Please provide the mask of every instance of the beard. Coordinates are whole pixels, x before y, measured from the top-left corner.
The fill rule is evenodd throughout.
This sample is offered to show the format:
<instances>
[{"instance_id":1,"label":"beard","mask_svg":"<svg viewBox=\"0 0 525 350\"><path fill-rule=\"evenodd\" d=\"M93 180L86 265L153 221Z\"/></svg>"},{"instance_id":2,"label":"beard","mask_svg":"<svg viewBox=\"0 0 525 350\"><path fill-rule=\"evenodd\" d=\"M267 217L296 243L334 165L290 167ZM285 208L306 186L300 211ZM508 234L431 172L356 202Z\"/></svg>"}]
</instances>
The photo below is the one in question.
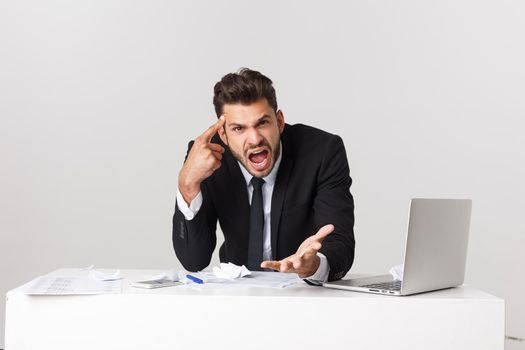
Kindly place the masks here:
<instances>
[{"instance_id":1,"label":"beard","mask_svg":"<svg viewBox=\"0 0 525 350\"><path fill-rule=\"evenodd\" d=\"M244 150L242 155L231 148L229 149L233 155L243 166L252 176L261 178L269 175L273 169L278 158L280 153L280 142L274 147L268 143L266 139L265 139L258 144L258 145L250 147ZM268 167L262 171L258 171L252 168L250 164L249 153L252 150L260 147L264 147L268 149L268 160L270 163Z\"/></svg>"}]
</instances>

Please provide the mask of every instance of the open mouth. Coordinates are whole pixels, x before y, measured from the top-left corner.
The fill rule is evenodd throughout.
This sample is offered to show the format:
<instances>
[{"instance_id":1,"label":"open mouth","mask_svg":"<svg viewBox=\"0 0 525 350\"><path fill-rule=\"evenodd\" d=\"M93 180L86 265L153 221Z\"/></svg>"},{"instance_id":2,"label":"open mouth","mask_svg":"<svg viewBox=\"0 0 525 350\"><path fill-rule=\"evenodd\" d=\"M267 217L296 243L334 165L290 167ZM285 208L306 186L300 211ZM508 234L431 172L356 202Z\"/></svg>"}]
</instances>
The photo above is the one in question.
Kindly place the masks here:
<instances>
[{"instance_id":1,"label":"open mouth","mask_svg":"<svg viewBox=\"0 0 525 350\"><path fill-rule=\"evenodd\" d=\"M252 165L252 167L259 171L264 170L267 166L269 162L269 151L267 150L263 150L251 153L248 157L251 165Z\"/></svg>"}]
</instances>

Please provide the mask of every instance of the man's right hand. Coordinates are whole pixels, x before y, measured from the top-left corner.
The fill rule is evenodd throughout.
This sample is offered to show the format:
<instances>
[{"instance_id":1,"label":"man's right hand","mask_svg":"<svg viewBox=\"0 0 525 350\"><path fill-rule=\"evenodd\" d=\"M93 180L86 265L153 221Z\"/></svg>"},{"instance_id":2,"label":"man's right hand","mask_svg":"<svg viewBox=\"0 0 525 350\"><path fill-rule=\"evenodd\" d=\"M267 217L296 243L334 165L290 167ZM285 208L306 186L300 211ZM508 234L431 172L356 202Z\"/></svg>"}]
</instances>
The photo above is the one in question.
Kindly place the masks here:
<instances>
[{"instance_id":1,"label":"man's right hand","mask_svg":"<svg viewBox=\"0 0 525 350\"><path fill-rule=\"evenodd\" d=\"M194 143L182 168L179 174L179 190L188 206L200 191L200 183L213 174L221 166L221 162L224 151L223 147L217 144L210 142L212 138L220 128L224 126L225 120L224 116L221 116L218 121L208 128L205 132L195 139Z\"/></svg>"}]
</instances>

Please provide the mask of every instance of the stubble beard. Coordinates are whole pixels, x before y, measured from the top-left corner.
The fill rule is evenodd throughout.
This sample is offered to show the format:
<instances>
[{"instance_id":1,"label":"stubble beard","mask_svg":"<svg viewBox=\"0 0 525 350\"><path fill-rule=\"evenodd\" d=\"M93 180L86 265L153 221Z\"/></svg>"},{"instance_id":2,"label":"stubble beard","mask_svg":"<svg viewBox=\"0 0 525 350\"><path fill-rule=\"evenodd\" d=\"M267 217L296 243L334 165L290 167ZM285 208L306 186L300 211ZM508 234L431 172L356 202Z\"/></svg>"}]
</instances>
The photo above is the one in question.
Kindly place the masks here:
<instances>
[{"instance_id":1,"label":"stubble beard","mask_svg":"<svg viewBox=\"0 0 525 350\"><path fill-rule=\"evenodd\" d=\"M261 178L265 177L269 175L273 169L280 153L280 143L277 143L275 150L265 139L263 142L255 147L250 148L244 152L246 154L250 149L262 146L265 146L269 148L271 153L271 166L262 173L254 173L250 170L249 165L246 163L249 162L248 158L239 154L231 148L229 149L233 155L243 166L252 176Z\"/></svg>"}]
</instances>

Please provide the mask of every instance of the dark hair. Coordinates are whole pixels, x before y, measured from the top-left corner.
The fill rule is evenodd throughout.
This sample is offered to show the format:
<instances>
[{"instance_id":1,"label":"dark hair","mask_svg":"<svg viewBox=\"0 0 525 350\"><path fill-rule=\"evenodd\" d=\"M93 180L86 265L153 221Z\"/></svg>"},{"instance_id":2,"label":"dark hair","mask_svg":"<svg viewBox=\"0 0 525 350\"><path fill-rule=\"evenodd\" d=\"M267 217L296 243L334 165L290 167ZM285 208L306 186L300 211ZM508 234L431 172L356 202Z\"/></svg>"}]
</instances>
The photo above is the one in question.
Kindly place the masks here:
<instances>
[{"instance_id":1,"label":"dark hair","mask_svg":"<svg viewBox=\"0 0 525 350\"><path fill-rule=\"evenodd\" d=\"M215 84L213 102L217 116L218 118L223 112L223 108L224 104L239 104L247 105L257 101L262 98L265 98L273 109L277 112L277 103L275 90L270 79L259 72L251 70L247 68L242 68L236 73L230 73L224 76L220 81Z\"/></svg>"}]
</instances>

